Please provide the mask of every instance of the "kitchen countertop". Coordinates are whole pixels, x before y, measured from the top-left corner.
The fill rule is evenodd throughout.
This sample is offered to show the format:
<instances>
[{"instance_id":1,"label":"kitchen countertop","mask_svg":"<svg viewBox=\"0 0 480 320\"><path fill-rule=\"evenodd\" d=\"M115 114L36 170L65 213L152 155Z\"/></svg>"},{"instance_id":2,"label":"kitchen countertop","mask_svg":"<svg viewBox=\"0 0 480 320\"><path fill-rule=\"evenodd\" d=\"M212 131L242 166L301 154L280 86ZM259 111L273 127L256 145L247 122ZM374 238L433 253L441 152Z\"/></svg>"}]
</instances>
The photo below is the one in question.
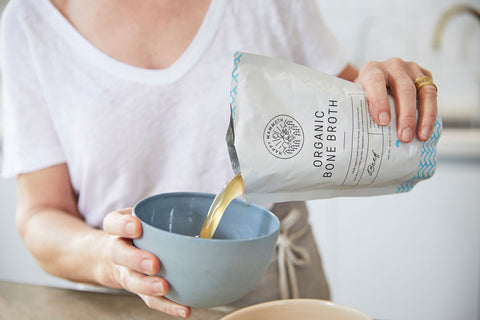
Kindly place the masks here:
<instances>
[{"instance_id":1,"label":"kitchen countertop","mask_svg":"<svg viewBox=\"0 0 480 320\"><path fill-rule=\"evenodd\" d=\"M91 292L16 283L12 282L0 281L0 320L25 319L45 320L68 319L100 319L104 320L137 319L147 320L152 319L158 320L181 319L148 308L138 296L127 294L115 294ZM226 314L215 310L193 308L190 320L212 320L219 319Z\"/></svg>"}]
</instances>

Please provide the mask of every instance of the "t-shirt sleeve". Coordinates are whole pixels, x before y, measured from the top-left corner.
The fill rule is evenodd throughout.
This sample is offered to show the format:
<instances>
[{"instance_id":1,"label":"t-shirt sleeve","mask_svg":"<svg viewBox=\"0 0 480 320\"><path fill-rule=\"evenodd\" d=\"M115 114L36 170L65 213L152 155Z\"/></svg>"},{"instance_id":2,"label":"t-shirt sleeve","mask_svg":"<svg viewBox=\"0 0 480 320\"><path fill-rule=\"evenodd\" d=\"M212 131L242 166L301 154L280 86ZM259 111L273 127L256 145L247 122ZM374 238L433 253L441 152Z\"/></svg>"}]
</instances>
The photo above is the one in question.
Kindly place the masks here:
<instances>
[{"instance_id":1,"label":"t-shirt sleeve","mask_svg":"<svg viewBox=\"0 0 480 320\"><path fill-rule=\"evenodd\" d=\"M290 35L291 47L295 49L292 54L295 61L302 64L329 74L338 75L347 65L350 59L350 55L345 48L342 47L335 36L326 24L319 9L316 1L293 0L289 0L291 8L290 14Z\"/></svg>"},{"instance_id":2,"label":"t-shirt sleeve","mask_svg":"<svg viewBox=\"0 0 480 320\"><path fill-rule=\"evenodd\" d=\"M17 12L14 1L12 5L8 5L2 17L1 26L1 41L0 50L2 86L2 129L3 133L2 146L3 151L2 158L2 175L7 178L14 177L21 173L31 172L57 164L65 162L65 157L58 139L51 117L46 99L42 90L41 76L37 71L32 40L22 14Z\"/></svg>"}]
</instances>

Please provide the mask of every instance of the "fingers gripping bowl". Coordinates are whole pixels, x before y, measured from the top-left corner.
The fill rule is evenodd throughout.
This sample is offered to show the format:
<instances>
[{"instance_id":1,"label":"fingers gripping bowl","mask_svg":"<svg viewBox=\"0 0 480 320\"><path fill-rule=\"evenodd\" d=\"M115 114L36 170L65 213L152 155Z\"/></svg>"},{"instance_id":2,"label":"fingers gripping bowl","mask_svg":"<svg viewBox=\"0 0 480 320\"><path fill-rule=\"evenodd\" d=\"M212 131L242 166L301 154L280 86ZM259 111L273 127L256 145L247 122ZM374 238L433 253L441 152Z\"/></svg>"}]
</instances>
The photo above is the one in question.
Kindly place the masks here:
<instances>
[{"instance_id":1,"label":"fingers gripping bowl","mask_svg":"<svg viewBox=\"0 0 480 320\"><path fill-rule=\"evenodd\" d=\"M161 269L158 275L169 281L170 289L166 297L178 303L194 307L211 307L227 304L240 298L254 288L266 271L273 254L280 224L277 217L266 209L236 199L230 203L212 239L198 238L204 219L214 198L213 194L183 192L156 195L145 199L135 205L132 212L141 221L143 232L142 236L134 241L135 246L155 254L161 262Z\"/></svg>"}]
</instances>

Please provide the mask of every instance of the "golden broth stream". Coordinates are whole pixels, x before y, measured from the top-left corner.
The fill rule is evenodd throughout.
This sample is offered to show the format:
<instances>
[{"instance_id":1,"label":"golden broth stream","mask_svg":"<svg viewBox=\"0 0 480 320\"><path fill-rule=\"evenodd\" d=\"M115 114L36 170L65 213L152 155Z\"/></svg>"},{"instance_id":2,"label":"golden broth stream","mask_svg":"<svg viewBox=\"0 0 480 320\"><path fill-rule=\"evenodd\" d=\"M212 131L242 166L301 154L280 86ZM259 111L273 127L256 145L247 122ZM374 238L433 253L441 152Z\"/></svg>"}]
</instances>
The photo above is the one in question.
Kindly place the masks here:
<instances>
[{"instance_id":1,"label":"golden broth stream","mask_svg":"<svg viewBox=\"0 0 480 320\"><path fill-rule=\"evenodd\" d=\"M200 234L200 238L206 238L210 239L215 232L222 217L224 212L231 201L236 197L244 194L244 186L242 178L239 172L231 181L230 181L224 186L221 192L217 194L210 207L207 215L204 221Z\"/></svg>"}]
</instances>

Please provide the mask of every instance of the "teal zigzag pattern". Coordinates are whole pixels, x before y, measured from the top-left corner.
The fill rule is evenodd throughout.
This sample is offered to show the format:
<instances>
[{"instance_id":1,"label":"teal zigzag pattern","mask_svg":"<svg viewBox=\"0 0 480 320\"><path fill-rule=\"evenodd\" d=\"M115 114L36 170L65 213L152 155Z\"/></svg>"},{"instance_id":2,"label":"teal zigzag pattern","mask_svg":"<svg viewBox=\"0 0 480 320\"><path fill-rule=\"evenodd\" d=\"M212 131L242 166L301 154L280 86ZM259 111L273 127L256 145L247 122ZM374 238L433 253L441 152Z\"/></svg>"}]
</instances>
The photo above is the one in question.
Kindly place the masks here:
<instances>
[{"instance_id":1,"label":"teal zigzag pattern","mask_svg":"<svg viewBox=\"0 0 480 320\"><path fill-rule=\"evenodd\" d=\"M405 182L398 187L397 193L401 193L410 191L414 187L416 183L420 181L431 177L434 173L436 168L437 160L437 155L436 146L440 137L442 126L441 122L440 117L437 117L431 138L423 143L420 157L416 175L410 180Z\"/></svg>"},{"instance_id":2,"label":"teal zigzag pattern","mask_svg":"<svg viewBox=\"0 0 480 320\"><path fill-rule=\"evenodd\" d=\"M236 114L236 106L234 106L235 98L237 94L236 89L237 91L238 83L237 79L238 75L238 64L243 54L237 51L234 55L234 68L232 72L232 87L230 93L231 100L230 105L231 109L232 119L235 120Z\"/></svg>"}]
</instances>

